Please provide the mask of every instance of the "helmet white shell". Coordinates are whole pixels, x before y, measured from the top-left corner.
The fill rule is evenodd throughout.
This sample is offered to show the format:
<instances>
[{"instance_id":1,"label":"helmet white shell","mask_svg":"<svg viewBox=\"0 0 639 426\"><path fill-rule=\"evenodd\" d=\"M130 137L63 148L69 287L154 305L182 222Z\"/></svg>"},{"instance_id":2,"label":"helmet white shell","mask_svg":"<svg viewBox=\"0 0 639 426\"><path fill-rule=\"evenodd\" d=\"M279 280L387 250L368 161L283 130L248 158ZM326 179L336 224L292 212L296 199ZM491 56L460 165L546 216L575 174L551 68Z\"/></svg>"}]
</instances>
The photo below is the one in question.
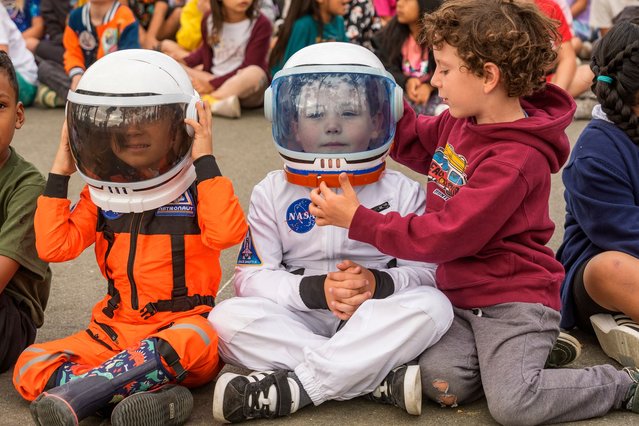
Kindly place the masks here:
<instances>
[{"instance_id":1,"label":"helmet white shell","mask_svg":"<svg viewBox=\"0 0 639 426\"><path fill-rule=\"evenodd\" d=\"M88 183L92 201L101 209L124 213L152 210L177 199L195 181L195 173L192 163L190 151L193 138L193 129L183 123L184 118L198 119L195 106L200 97L193 88L188 76L180 64L168 56L156 51L139 49L130 49L111 53L98 60L86 70L74 92L69 92L67 106L67 120L69 124L70 144L80 176ZM108 147L111 134L117 136L118 129L126 126L127 120L134 121L159 122L161 115L148 113L159 109L172 109L177 112L171 117L180 146L168 165L151 176L126 180L119 174L117 179L111 179L108 173L94 173L93 168L87 166L95 151L106 151L112 156L114 151ZM90 140L101 131L104 136L101 143L105 150L97 150ZM87 119L88 111L93 112L95 123ZM83 113L83 122L79 124L79 110ZM126 131L121 131L118 137L122 138ZM109 159L103 159L102 164L108 163ZM84 129L78 129L78 125L83 125Z\"/></svg>"},{"instance_id":2,"label":"helmet white shell","mask_svg":"<svg viewBox=\"0 0 639 426\"><path fill-rule=\"evenodd\" d=\"M386 157L391 145L396 123L403 114L403 91L395 82L391 74L387 72L379 59L370 51L364 47L349 43L328 42L316 44L303 48L292 56L275 76L265 94L264 107L266 118L273 122L273 138L277 149L284 161L290 182L313 186L316 182L306 176L316 176L331 186L335 186L336 178L339 173L346 172L354 183L358 181L355 177L361 174L369 174L383 168ZM348 149L344 152L330 151L326 149L312 152L304 147L295 146L290 140L295 134L295 126L289 125L301 118L302 103L315 103L324 101L309 100L308 96L301 93L299 87L310 84L314 79L328 82L322 87L332 87L330 97L324 96L326 102L337 108L344 108L334 103L346 103L350 95L339 91L340 82L348 82L353 87L358 86L361 93L366 92L366 100L370 103L372 93L379 108L364 107L372 114L380 112L385 128L380 132L385 138L375 143L371 142L367 148L356 152ZM292 174L303 175L304 179L291 179ZM372 179L360 179L361 184L370 183ZM291 108L285 107L292 102L296 104ZM324 111L328 109L327 105L321 105Z\"/></svg>"}]
</instances>

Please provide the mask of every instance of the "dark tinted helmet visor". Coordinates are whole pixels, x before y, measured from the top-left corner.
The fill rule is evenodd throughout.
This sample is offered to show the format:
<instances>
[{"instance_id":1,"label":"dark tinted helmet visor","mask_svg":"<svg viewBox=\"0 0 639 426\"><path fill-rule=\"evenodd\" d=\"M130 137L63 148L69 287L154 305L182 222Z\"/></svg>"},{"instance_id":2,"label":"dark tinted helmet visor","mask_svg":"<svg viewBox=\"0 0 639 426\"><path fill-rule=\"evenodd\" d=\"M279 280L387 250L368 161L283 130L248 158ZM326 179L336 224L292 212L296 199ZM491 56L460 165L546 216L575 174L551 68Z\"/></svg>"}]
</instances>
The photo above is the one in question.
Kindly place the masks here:
<instances>
[{"instance_id":1,"label":"dark tinted helmet visor","mask_svg":"<svg viewBox=\"0 0 639 426\"><path fill-rule=\"evenodd\" d=\"M129 183L144 181L157 177L170 170L189 154L192 140L188 135L183 121L187 105L183 103L145 106L100 106L69 103L67 109L67 119L70 147L79 171L86 176L99 181Z\"/></svg>"}]
</instances>

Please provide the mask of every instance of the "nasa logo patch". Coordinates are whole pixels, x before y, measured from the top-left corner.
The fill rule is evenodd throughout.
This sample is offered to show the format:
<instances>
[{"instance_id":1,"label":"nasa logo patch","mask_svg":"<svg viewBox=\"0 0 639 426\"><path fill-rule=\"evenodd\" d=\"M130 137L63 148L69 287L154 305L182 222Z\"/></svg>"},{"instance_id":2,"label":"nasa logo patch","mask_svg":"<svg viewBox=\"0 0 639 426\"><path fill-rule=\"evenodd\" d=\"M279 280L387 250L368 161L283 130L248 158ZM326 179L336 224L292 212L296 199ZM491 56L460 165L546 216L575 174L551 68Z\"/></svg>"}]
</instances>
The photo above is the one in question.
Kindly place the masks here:
<instances>
[{"instance_id":1,"label":"nasa logo patch","mask_svg":"<svg viewBox=\"0 0 639 426\"><path fill-rule=\"evenodd\" d=\"M315 226L315 218L309 211L310 199L303 198L295 201L288 207L286 214L286 222L291 230L297 233L307 233Z\"/></svg>"}]
</instances>

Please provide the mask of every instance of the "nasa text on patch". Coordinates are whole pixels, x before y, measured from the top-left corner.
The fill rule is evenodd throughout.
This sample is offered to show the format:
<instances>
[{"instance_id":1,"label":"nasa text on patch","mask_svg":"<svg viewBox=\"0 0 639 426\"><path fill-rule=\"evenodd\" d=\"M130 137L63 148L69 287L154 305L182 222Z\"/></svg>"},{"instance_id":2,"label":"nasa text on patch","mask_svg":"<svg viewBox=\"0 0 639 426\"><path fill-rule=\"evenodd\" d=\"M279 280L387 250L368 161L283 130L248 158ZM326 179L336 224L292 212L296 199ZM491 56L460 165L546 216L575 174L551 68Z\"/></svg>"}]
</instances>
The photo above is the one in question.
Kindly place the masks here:
<instances>
[{"instance_id":1,"label":"nasa text on patch","mask_svg":"<svg viewBox=\"0 0 639 426\"><path fill-rule=\"evenodd\" d=\"M286 222L291 230L297 233L305 233L310 231L315 226L315 218L309 211L309 207L311 200L306 198L302 198L295 201L290 204L286 212Z\"/></svg>"}]
</instances>

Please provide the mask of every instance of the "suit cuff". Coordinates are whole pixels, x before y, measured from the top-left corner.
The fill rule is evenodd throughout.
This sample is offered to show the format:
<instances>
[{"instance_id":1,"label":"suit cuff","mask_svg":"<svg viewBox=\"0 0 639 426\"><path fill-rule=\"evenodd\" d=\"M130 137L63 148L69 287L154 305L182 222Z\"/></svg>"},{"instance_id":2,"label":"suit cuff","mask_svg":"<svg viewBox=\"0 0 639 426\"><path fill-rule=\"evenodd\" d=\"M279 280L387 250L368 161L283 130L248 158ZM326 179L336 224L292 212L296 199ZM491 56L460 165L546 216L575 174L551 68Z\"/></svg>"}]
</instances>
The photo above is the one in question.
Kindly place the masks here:
<instances>
[{"instance_id":1,"label":"suit cuff","mask_svg":"<svg viewBox=\"0 0 639 426\"><path fill-rule=\"evenodd\" d=\"M375 292L372 299L383 299L393 294L395 289L394 282L392 278L388 273L374 269L369 269L373 274L375 278L376 282Z\"/></svg>"},{"instance_id":2,"label":"suit cuff","mask_svg":"<svg viewBox=\"0 0 639 426\"><path fill-rule=\"evenodd\" d=\"M70 176L49 173L45 188L43 195L53 198L67 198L68 192L68 185Z\"/></svg>"},{"instance_id":3,"label":"suit cuff","mask_svg":"<svg viewBox=\"0 0 639 426\"><path fill-rule=\"evenodd\" d=\"M199 182L216 177L222 176L221 172L214 156L212 155L205 155L194 161L197 180Z\"/></svg>"},{"instance_id":4,"label":"suit cuff","mask_svg":"<svg viewBox=\"0 0 639 426\"><path fill-rule=\"evenodd\" d=\"M324 292L324 283L327 275L317 275L315 276L307 276L302 279L299 286L300 296L304 304L310 309L329 309Z\"/></svg>"}]
</instances>

